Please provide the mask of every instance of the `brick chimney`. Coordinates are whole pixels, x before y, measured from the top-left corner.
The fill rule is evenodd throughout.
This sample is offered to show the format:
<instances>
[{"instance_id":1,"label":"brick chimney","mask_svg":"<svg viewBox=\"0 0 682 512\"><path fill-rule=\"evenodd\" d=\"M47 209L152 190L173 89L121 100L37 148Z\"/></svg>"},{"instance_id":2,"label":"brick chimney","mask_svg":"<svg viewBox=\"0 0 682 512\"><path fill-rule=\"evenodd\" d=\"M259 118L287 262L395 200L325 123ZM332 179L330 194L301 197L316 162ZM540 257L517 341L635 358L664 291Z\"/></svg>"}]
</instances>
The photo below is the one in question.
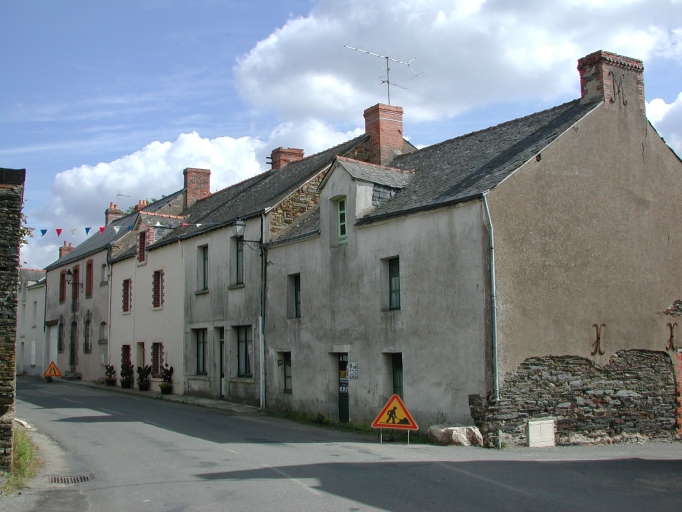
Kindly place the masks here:
<instances>
[{"instance_id":1,"label":"brick chimney","mask_svg":"<svg viewBox=\"0 0 682 512\"><path fill-rule=\"evenodd\" d=\"M643 74L643 62L639 60L599 50L578 60L581 85L581 102L586 103L600 100L605 102L606 107L632 107L639 108L643 114L645 110Z\"/></svg>"},{"instance_id":2,"label":"brick chimney","mask_svg":"<svg viewBox=\"0 0 682 512\"><path fill-rule=\"evenodd\" d=\"M185 210L190 207L196 202L210 195L210 177L211 171L207 169L187 168L183 171L184 177L184 186L185 190L184 201L184 208Z\"/></svg>"},{"instance_id":3,"label":"brick chimney","mask_svg":"<svg viewBox=\"0 0 682 512\"><path fill-rule=\"evenodd\" d=\"M365 125L365 133L370 136L370 163L385 165L389 164L395 156L402 154L404 142L403 137L403 125L402 121L403 113L403 108L384 104L378 104L369 108L364 111Z\"/></svg>"},{"instance_id":4,"label":"brick chimney","mask_svg":"<svg viewBox=\"0 0 682 512\"><path fill-rule=\"evenodd\" d=\"M63 246L59 247L59 258L61 258L73 250L74 250L75 247L69 241L68 246L66 241L65 240Z\"/></svg>"},{"instance_id":5,"label":"brick chimney","mask_svg":"<svg viewBox=\"0 0 682 512\"><path fill-rule=\"evenodd\" d=\"M135 205L135 211L139 211L143 208L147 206L147 204L148 204L146 199L140 199L137 205Z\"/></svg>"},{"instance_id":6,"label":"brick chimney","mask_svg":"<svg viewBox=\"0 0 682 512\"><path fill-rule=\"evenodd\" d=\"M105 225L109 225L113 221L122 217L123 211L119 209L117 205L110 201L110 207L105 210Z\"/></svg>"},{"instance_id":7,"label":"brick chimney","mask_svg":"<svg viewBox=\"0 0 682 512\"><path fill-rule=\"evenodd\" d=\"M272 169L279 169L288 163L302 160L304 156L304 149L278 147L272 151L270 159L271 158Z\"/></svg>"}]
</instances>

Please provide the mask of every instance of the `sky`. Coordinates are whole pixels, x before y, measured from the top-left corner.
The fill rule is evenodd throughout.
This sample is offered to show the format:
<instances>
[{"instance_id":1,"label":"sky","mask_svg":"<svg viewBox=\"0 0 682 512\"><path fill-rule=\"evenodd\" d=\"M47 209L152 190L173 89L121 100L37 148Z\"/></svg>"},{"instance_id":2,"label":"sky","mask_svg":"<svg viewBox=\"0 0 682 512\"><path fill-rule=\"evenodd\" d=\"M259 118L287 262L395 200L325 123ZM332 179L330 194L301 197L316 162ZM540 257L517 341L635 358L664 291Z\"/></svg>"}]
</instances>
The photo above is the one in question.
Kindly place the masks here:
<instances>
[{"instance_id":1,"label":"sky","mask_svg":"<svg viewBox=\"0 0 682 512\"><path fill-rule=\"evenodd\" d=\"M380 102L386 103L385 60L344 48L346 44L412 64L390 63L391 80L405 88L391 88L391 103L404 107L404 133L418 148L564 103L580 96L577 59L599 49L643 59L647 116L671 147L682 156L682 0L315 0L246 1L236 0L0 0L0 167L27 169L24 210L35 233L21 252L22 265L42 268L57 259L59 246L66 241L76 245L85 239L85 227L96 229L104 223L104 211L112 201L124 209L144 198L157 198L181 189L184 167L210 168L212 192L270 168L265 158L278 146L303 148L308 156L364 132L363 109Z\"/></svg>"}]
</instances>

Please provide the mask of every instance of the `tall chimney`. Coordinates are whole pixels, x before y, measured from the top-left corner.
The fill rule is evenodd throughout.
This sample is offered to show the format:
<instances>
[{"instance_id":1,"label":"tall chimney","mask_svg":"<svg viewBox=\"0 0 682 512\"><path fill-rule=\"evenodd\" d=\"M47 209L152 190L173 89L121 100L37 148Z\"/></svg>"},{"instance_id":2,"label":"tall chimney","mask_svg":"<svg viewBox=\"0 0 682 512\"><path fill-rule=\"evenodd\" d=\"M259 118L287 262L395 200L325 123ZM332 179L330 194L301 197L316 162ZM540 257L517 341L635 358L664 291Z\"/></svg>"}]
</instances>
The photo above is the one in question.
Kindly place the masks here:
<instances>
[{"instance_id":1,"label":"tall chimney","mask_svg":"<svg viewBox=\"0 0 682 512\"><path fill-rule=\"evenodd\" d=\"M65 255L72 251L75 247L69 241L68 246L66 241L65 240L63 246L59 247L59 258L61 258Z\"/></svg>"},{"instance_id":2,"label":"tall chimney","mask_svg":"<svg viewBox=\"0 0 682 512\"><path fill-rule=\"evenodd\" d=\"M600 50L579 59L578 63L581 85L581 103L587 103L593 101L604 101L606 107L616 106L620 108L632 106L640 109L643 114L645 110L643 74L643 64L641 60L631 58Z\"/></svg>"},{"instance_id":3,"label":"tall chimney","mask_svg":"<svg viewBox=\"0 0 682 512\"><path fill-rule=\"evenodd\" d=\"M105 210L105 225L109 225L113 221L122 217L123 211L119 209L117 205L110 201L110 207Z\"/></svg>"},{"instance_id":4,"label":"tall chimney","mask_svg":"<svg viewBox=\"0 0 682 512\"><path fill-rule=\"evenodd\" d=\"M207 169L187 168L183 171L184 177L184 186L185 190L184 201L184 208L185 210L190 207L196 202L210 195L210 177L211 171Z\"/></svg>"},{"instance_id":5,"label":"tall chimney","mask_svg":"<svg viewBox=\"0 0 682 512\"><path fill-rule=\"evenodd\" d=\"M140 199L137 205L135 205L135 211L139 211L142 209L148 205L146 204L148 204L146 199Z\"/></svg>"},{"instance_id":6,"label":"tall chimney","mask_svg":"<svg viewBox=\"0 0 682 512\"><path fill-rule=\"evenodd\" d=\"M296 148L288 148L278 147L271 152L271 159L272 169L279 169L288 163L302 160L304 156L304 150Z\"/></svg>"},{"instance_id":7,"label":"tall chimney","mask_svg":"<svg viewBox=\"0 0 682 512\"><path fill-rule=\"evenodd\" d=\"M369 108L364 111L365 125L365 133L370 136L370 163L387 165L392 161L395 156L402 154L404 142L403 137L403 125L402 121L403 113L403 108L384 104L378 104Z\"/></svg>"}]
</instances>

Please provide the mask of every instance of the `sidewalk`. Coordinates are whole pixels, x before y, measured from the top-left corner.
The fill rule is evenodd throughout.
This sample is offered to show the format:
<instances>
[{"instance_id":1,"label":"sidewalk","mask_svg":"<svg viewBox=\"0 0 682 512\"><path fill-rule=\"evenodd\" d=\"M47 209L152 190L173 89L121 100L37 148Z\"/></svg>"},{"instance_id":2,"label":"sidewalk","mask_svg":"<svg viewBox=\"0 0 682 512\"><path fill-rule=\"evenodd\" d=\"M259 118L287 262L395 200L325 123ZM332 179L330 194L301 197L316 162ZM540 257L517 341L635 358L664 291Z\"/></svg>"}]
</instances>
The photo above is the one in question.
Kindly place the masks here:
<instances>
[{"instance_id":1,"label":"sidewalk","mask_svg":"<svg viewBox=\"0 0 682 512\"><path fill-rule=\"evenodd\" d=\"M195 397L186 395L163 395L157 392L151 391L140 391L137 389L123 389L117 381L117 386L108 386L91 382L76 380L66 380L58 378L54 378L54 382L64 384L91 388L139 397L158 400L163 400L178 403L215 409L227 412L241 414L254 414L262 412L257 407L230 402L223 400Z\"/></svg>"}]
</instances>

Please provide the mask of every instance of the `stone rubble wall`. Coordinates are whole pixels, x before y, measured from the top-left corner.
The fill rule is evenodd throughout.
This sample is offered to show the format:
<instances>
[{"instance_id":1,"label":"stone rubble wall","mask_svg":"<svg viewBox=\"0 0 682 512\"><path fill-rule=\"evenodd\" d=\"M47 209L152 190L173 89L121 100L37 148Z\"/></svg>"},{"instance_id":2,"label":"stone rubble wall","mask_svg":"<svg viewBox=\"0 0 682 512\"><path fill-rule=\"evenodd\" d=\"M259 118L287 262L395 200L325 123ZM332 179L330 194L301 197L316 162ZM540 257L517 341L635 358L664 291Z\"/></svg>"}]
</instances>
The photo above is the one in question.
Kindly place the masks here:
<instances>
[{"instance_id":1,"label":"stone rubble wall","mask_svg":"<svg viewBox=\"0 0 682 512\"><path fill-rule=\"evenodd\" d=\"M320 196L318 190L320 184L327 172L321 172L300 187L271 211L270 218L271 237L274 239L292 225L299 216L308 211L319 203ZM287 172L285 167L281 172Z\"/></svg>"},{"instance_id":2,"label":"stone rubble wall","mask_svg":"<svg viewBox=\"0 0 682 512\"><path fill-rule=\"evenodd\" d=\"M19 252L21 217L23 197L23 186L25 171L1 169L0 184L0 253L0 469L9 470L12 463L13 429L15 411L17 298L19 281Z\"/></svg>"},{"instance_id":3,"label":"stone rubble wall","mask_svg":"<svg viewBox=\"0 0 682 512\"><path fill-rule=\"evenodd\" d=\"M472 417L483 435L485 447L498 447L498 443L508 445L527 445L526 428L528 419L552 418L556 420L556 445L610 443L646 439L673 439L676 434L677 395L673 363L668 353L640 350L623 350L614 354L607 365L601 367L588 359L576 356L552 356L528 358L513 372L507 375L500 387L499 403L495 404L493 396L470 395L469 400Z\"/></svg>"}]
</instances>

